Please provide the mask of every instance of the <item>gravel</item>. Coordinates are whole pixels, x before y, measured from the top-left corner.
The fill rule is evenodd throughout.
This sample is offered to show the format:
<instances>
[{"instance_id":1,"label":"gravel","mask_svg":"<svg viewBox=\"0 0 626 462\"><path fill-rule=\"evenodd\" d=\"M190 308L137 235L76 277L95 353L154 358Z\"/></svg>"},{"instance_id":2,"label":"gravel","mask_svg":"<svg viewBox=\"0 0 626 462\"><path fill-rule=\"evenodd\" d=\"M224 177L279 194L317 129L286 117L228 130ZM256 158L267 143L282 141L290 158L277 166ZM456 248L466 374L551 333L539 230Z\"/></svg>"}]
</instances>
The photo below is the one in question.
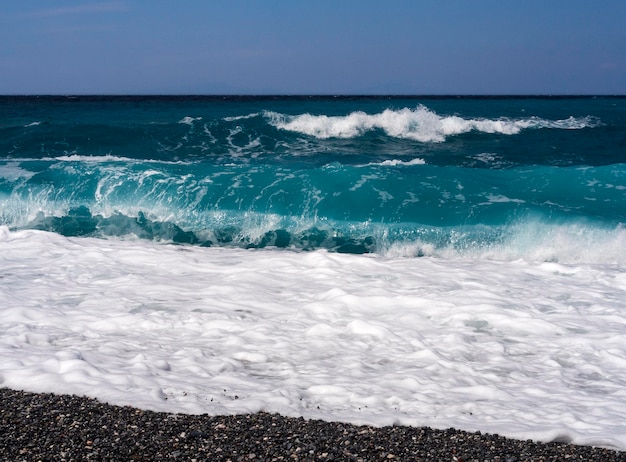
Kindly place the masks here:
<instances>
[{"instance_id":1,"label":"gravel","mask_svg":"<svg viewBox=\"0 0 626 462\"><path fill-rule=\"evenodd\" d=\"M496 435L466 432L453 429L442 430L397 426L379 428L289 417L265 413L229 416L192 415L159 413L132 408L108 405L93 399L77 396L30 393L0 388L0 459L10 461L158 461L166 460L193 461L279 461L296 460L309 461L328 460L351 461L448 461L452 462L491 461L513 462L530 461L626 461L626 453L603 448L556 443L512 440Z\"/></svg>"}]
</instances>

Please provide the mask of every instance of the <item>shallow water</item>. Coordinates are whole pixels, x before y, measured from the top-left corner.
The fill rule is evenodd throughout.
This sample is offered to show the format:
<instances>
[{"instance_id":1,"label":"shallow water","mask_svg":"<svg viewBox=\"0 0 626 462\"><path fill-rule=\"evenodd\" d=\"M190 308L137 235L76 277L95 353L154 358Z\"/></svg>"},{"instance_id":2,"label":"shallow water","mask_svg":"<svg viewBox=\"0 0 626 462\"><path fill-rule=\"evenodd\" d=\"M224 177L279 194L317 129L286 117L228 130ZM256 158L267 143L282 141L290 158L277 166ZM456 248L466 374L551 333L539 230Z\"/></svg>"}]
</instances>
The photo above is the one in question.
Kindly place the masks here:
<instances>
[{"instance_id":1,"label":"shallow water","mask_svg":"<svg viewBox=\"0 0 626 462\"><path fill-rule=\"evenodd\" d=\"M1 385L28 390L84 394L114 403L165 411L215 414L263 411L378 425L397 423L487 431L515 437L626 447L624 423L626 379L623 304L626 282L622 265L554 263L345 255L321 250L303 253L281 251L190 247L60 236L40 231L9 232L5 227L1 238L0 304L3 308L0 342Z\"/></svg>"}]
</instances>

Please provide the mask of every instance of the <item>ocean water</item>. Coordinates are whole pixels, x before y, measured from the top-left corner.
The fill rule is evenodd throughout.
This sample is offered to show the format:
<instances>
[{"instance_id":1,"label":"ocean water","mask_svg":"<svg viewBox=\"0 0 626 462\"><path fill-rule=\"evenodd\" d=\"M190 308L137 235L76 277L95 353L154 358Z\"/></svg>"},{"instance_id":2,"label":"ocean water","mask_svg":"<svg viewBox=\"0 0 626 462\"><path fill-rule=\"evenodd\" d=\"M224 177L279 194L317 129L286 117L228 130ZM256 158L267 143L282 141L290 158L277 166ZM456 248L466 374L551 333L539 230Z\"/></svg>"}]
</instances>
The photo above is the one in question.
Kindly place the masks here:
<instances>
[{"instance_id":1,"label":"ocean water","mask_svg":"<svg viewBox=\"0 0 626 462\"><path fill-rule=\"evenodd\" d=\"M30 390L86 394L111 402L173 412L224 413L264 411L378 425L395 423L489 431L515 437L626 448L626 227L626 99L617 97L546 98L254 97L0 97L0 385Z\"/></svg>"}]
</instances>

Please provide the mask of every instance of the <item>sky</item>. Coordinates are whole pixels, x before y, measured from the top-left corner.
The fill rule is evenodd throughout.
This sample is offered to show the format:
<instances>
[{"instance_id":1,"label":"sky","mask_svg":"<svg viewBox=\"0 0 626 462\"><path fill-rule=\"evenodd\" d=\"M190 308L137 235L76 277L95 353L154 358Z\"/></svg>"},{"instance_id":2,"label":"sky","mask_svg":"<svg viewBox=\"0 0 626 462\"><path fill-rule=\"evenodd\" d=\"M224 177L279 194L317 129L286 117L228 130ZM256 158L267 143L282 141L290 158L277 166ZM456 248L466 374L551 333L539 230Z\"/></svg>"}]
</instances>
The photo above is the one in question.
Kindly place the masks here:
<instances>
[{"instance_id":1,"label":"sky","mask_svg":"<svg viewBox=\"0 0 626 462\"><path fill-rule=\"evenodd\" d=\"M5 0L0 7L0 94L449 94L626 94L626 2L622 0L240 0L117 0L113 1L59 0Z\"/></svg>"}]
</instances>

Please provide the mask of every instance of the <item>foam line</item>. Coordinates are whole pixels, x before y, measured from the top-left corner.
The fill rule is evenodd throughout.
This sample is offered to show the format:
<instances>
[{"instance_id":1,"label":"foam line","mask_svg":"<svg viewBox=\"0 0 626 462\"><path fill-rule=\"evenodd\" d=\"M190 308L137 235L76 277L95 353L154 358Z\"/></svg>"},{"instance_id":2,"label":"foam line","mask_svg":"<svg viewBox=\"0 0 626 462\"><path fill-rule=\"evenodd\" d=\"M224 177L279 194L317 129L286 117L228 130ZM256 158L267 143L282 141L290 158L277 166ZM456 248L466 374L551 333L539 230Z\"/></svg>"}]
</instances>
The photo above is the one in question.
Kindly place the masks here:
<instances>
[{"instance_id":1,"label":"foam line","mask_svg":"<svg viewBox=\"0 0 626 462\"><path fill-rule=\"evenodd\" d=\"M334 116L306 114L294 115L287 115L269 111L265 111L265 116L272 125L280 129L296 132L322 139L333 138L353 138L376 129L383 130L388 136L409 139L421 142L443 142L448 137L475 131L484 133L514 135L528 128L573 129L593 128L599 124L599 120L593 117L569 118L561 120L548 120L536 117L521 119L515 119L504 117L497 119L466 119L459 116L442 116L421 105L414 109L405 108L398 110L388 109L376 114L370 114L360 111L353 112L345 116Z\"/></svg>"}]
</instances>

